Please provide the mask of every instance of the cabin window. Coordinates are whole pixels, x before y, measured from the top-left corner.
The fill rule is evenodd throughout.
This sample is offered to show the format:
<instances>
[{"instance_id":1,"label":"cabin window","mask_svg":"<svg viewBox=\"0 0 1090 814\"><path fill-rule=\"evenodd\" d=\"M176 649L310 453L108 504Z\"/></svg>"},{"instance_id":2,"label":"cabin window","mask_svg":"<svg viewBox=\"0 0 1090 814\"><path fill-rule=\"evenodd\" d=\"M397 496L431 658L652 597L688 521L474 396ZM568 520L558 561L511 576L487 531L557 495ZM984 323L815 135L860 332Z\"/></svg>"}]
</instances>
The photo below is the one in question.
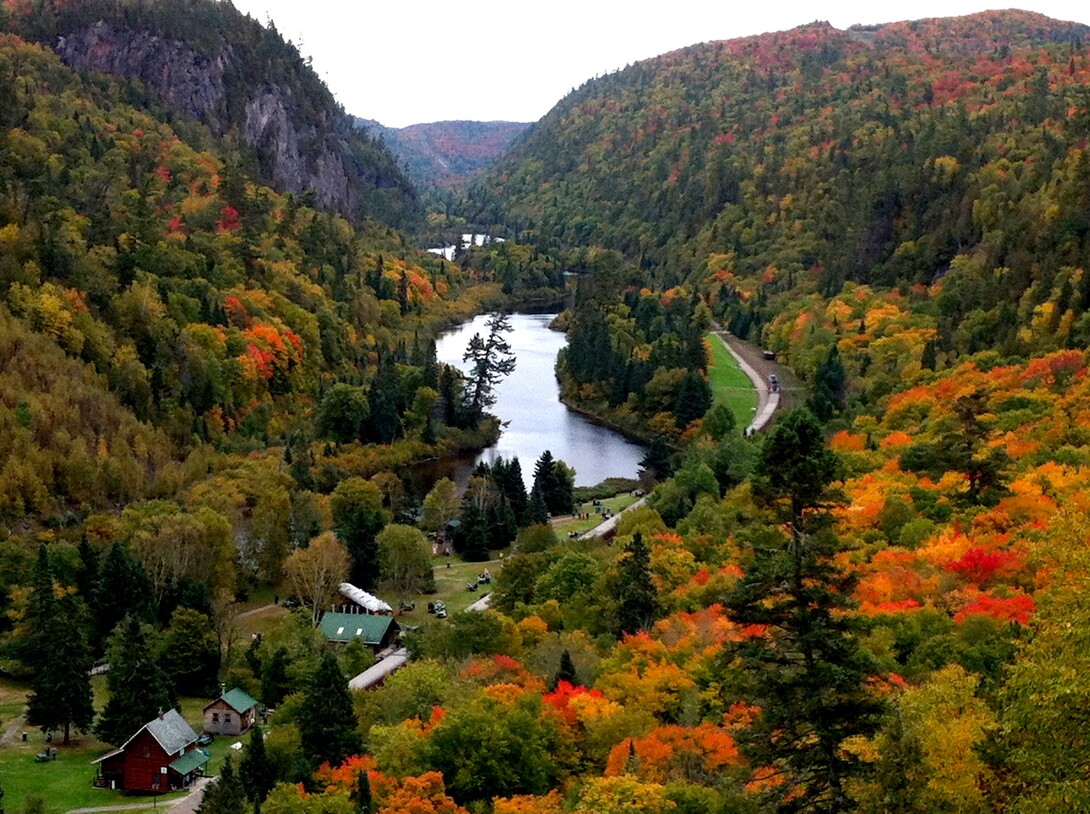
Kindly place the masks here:
<instances>
[{"instance_id":1,"label":"cabin window","mask_svg":"<svg viewBox=\"0 0 1090 814\"><path fill-rule=\"evenodd\" d=\"M361 636L362 634L362 628L358 628L356 631L356 636Z\"/></svg>"},{"instance_id":2,"label":"cabin window","mask_svg":"<svg viewBox=\"0 0 1090 814\"><path fill-rule=\"evenodd\" d=\"M213 712L212 715L212 719L213 723L218 723L219 721L219 713L217 712Z\"/></svg>"},{"instance_id":3,"label":"cabin window","mask_svg":"<svg viewBox=\"0 0 1090 814\"><path fill-rule=\"evenodd\" d=\"M224 723L231 723L231 717L230 713L225 713L224 716Z\"/></svg>"},{"instance_id":4,"label":"cabin window","mask_svg":"<svg viewBox=\"0 0 1090 814\"><path fill-rule=\"evenodd\" d=\"M337 629L337 634L338 636L342 634L344 630L344 627L342 626Z\"/></svg>"}]
</instances>

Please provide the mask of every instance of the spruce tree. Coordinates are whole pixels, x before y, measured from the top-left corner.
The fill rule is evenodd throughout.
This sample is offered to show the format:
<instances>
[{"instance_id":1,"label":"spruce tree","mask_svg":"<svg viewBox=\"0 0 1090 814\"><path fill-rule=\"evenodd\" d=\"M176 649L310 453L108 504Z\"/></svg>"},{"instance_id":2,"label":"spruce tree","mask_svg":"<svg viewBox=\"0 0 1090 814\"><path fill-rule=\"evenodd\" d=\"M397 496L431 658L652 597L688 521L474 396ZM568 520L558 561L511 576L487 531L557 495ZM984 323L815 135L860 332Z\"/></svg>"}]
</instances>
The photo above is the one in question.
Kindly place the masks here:
<instances>
[{"instance_id":1,"label":"spruce tree","mask_svg":"<svg viewBox=\"0 0 1090 814\"><path fill-rule=\"evenodd\" d=\"M681 429L686 428L693 421L702 417L712 405L713 397L710 386L703 376L696 370L690 370L679 387L675 398L674 411L676 425Z\"/></svg>"},{"instance_id":2,"label":"spruce tree","mask_svg":"<svg viewBox=\"0 0 1090 814\"><path fill-rule=\"evenodd\" d=\"M254 725L249 745L239 767L239 779L249 800L263 802L277 781L276 771L267 754L262 730L259 724Z\"/></svg>"},{"instance_id":3,"label":"spruce tree","mask_svg":"<svg viewBox=\"0 0 1090 814\"><path fill-rule=\"evenodd\" d=\"M568 649L562 651L556 679L557 684L561 681L565 681L574 686L578 683L577 672L574 662Z\"/></svg>"},{"instance_id":4,"label":"spruce tree","mask_svg":"<svg viewBox=\"0 0 1090 814\"><path fill-rule=\"evenodd\" d=\"M359 814L371 814L373 803L373 797L368 772L365 768L358 773L356 787L351 796L352 800L356 805Z\"/></svg>"},{"instance_id":5,"label":"spruce tree","mask_svg":"<svg viewBox=\"0 0 1090 814\"><path fill-rule=\"evenodd\" d=\"M547 524L549 520L548 509L542 497L540 490L535 486L531 491L527 506L526 519L529 525L542 524Z\"/></svg>"},{"instance_id":6,"label":"spruce tree","mask_svg":"<svg viewBox=\"0 0 1090 814\"><path fill-rule=\"evenodd\" d=\"M356 728L356 717L346 678L342 672L336 657L327 651L318 667L305 693L298 718L302 751L312 767L316 767L327 761L332 766L340 765L347 757L359 753L362 748L362 739Z\"/></svg>"},{"instance_id":7,"label":"spruce tree","mask_svg":"<svg viewBox=\"0 0 1090 814\"><path fill-rule=\"evenodd\" d=\"M670 451L665 438L661 435L656 435L646 453L639 463L639 475L641 479L661 482L669 478L673 470Z\"/></svg>"},{"instance_id":8,"label":"spruce tree","mask_svg":"<svg viewBox=\"0 0 1090 814\"><path fill-rule=\"evenodd\" d=\"M231 755L227 755L218 778L206 788L202 801L195 814L247 814L246 797L241 784L234 771Z\"/></svg>"},{"instance_id":9,"label":"spruce tree","mask_svg":"<svg viewBox=\"0 0 1090 814\"><path fill-rule=\"evenodd\" d=\"M26 717L30 724L40 726L43 731L63 729L63 744L69 745L72 726L84 732L89 729L94 717L93 698L90 679L92 660L85 633L81 602L70 595L56 601L56 606L45 629L45 639L50 644L31 683L31 692L28 698Z\"/></svg>"},{"instance_id":10,"label":"spruce tree","mask_svg":"<svg viewBox=\"0 0 1090 814\"><path fill-rule=\"evenodd\" d=\"M618 634L632 634L648 628L656 617L659 607L657 592L651 577L649 549L640 532L636 532L631 541L627 544L619 562L618 593Z\"/></svg>"},{"instance_id":11,"label":"spruce tree","mask_svg":"<svg viewBox=\"0 0 1090 814\"><path fill-rule=\"evenodd\" d=\"M90 606L99 578L99 558L98 553L90 543L85 533L81 538L78 548L80 564L76 574L76 586L79 594L87 605Z\"/></svg>"},{"instance_id":12,"label":"spruce tree","mask_svg":"<svg viewBox=\"0 0 1090 814\"><path fill-rule=\"evenodd\" d=\"M140 621L131 616L126 619L111 645L110 669L107 675L107 685L110 691L110 698L95 726L95 734L102 741L115 745L123 743L146 723L173 705L165 675L152 657Z\"/></svg>"},{"instance_id":13,"label":"spruce tree","mask_svg":"<svg viewBox=\"0 0 1090 814\"><path fill-rule=\"evenodd\" d=\"M141 563L120 543L115 542L111 547L102 565L99 580L90 604L95 618L92 645L93 652L101 654L103 645L120 622L128 615L143 621L151 619L152 601L152 588Z\"/></svg>"},{"instance_id":14,"label":"spruce tree","mask_svg":"<svg viewBox=\"0 0 1090 814\"><path fill-rule=\"evenodd\" d=\"M261 680L261 697L266 707L271 708L277 707L291 690L291 682L287 670L290 660L286 647L280 646L273 653L262 667L260 676Z\"/></svg>"},{"instance_id":15,"label":"spruce tree","mask_svg":"<svg viewBox=\"0 0 1090 814\"><path fill-rule=\"evenodd\" d=\"M826 356L815 371L812 396L808 404L813 413L820 421L825 422L844 410L846 406L847 380L845 370L840 360L838 347L835 343L830 346Z\"/></svg>"},{"instance_id":16,"label":"spruce tree","mask_svg":"<svg viewBox=\"0 0 1090 814\"><path fill-rule=\"evenodd\" d=\"M31 582L32 588L25 614L25 621L28 632L20 647L20 654L24 663L37 671L41 670L47 662L53 643L50 639L53 629L53 623L56 612L56 601L54 593L53 576L46 545L40 544Z\"/></svg>"},{"instance_id":17,"label":"spruce tree","mask_svg":"<svg viewBox=\"0 0 1090 814\"><path fill-rule=\"evenodd\" d=\"M768 633L733 645L726 654L733 671L740 666L748 701L762 709L758 719L739 738L753 765L779 767L783 781L768 791L780 812L839 812L853 809L845 781L862 771L864 765L842 745L850 737L871 735L876 729L882 706L865 685L874 668L858 643L859 622L851 615L853 578L840 568L835 557L843 548L832 531L828 508L835 497L830 487L838 473L838 459L825 447L820 424L805 408L786 416L764 441L753 479L753 496L786 532L778 545L753 546L751 565L726 599L730 615L738 625L762 625Z\"/></svg>"}]
</instances>

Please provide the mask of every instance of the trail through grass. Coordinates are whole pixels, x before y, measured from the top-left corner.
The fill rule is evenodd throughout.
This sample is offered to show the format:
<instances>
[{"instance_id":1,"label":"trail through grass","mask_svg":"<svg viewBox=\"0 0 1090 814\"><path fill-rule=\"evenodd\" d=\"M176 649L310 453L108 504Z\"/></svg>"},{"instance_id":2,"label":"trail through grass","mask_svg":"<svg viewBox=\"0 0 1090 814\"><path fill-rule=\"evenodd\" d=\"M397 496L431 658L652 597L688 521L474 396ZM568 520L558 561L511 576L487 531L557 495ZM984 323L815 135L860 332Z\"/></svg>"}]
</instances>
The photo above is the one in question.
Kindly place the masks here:
<instances>
[{"instance_id":1,"label":"trail through grass","mask_svg":"<svg viewBox=\"0 0 1090 814\"><path fill-rule=\"evenodd\" d=\"M725 403L734 413L740 427L745 427L752 421L758 404L757 392L749 378L741 369L735 359L718 336L708 332L706 338L710 346L711 356L709 367L709 382L716 402Z\"/></svg>"}]
</instances>

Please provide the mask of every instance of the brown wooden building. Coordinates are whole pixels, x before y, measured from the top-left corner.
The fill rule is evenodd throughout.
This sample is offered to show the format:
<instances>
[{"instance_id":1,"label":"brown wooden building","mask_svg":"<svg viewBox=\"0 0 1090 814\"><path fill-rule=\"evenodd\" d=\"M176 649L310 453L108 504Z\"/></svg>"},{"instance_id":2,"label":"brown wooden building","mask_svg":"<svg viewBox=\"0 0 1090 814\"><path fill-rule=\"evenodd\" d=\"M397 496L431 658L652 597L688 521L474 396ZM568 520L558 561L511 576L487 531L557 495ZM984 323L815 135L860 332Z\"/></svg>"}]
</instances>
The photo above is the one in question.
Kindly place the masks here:
<instances>
[{"instance_id":1,"label":"brown wooden building","mask_svg":"<svg viewBox=\"0 0 1090 814\"><path fill-rule=\"evenodd\" d=\"M225 693L205 707L203 711L204 731L212 733L236 735L246 731L253 725L257 701L241 689L237 688Z\"/></svg>"},{"instance_id":2,"label":"brown wooden building","mask_svg":"<svg viewBox=\"0 0 1090 814\"><path fill-rule=\"evenodd\" d=\"M167 792L186 787L201 774L210 757L197 748L197 735L176 710L171 709L146 724L119 748L93 761L99 764L100 783L105 787L146 793Z\"/></svg>"}]
</instances>

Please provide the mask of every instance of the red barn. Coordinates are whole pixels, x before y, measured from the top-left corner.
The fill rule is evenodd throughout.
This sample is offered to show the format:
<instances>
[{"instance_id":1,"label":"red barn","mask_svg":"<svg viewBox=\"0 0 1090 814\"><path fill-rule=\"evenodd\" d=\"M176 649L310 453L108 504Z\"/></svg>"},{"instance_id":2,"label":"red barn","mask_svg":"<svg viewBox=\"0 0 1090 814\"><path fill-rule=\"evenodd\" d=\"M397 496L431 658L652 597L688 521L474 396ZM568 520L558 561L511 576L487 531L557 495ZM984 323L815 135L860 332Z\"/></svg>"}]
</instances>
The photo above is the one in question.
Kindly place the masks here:
<instances>
[{"instance_id":1,"label":"red barn","mask_svg":"<svg viewBox=\"0 0 1090 814\"><path fill-rule=\"evenodd\" d=\"M210 757L196 747L197 734L175 709L171 709L145 725L119 748L95 760L100 766L100 784L112 788L149 793L166 792L186 787L200 774Z\"/></svg>"}]
</instances>

